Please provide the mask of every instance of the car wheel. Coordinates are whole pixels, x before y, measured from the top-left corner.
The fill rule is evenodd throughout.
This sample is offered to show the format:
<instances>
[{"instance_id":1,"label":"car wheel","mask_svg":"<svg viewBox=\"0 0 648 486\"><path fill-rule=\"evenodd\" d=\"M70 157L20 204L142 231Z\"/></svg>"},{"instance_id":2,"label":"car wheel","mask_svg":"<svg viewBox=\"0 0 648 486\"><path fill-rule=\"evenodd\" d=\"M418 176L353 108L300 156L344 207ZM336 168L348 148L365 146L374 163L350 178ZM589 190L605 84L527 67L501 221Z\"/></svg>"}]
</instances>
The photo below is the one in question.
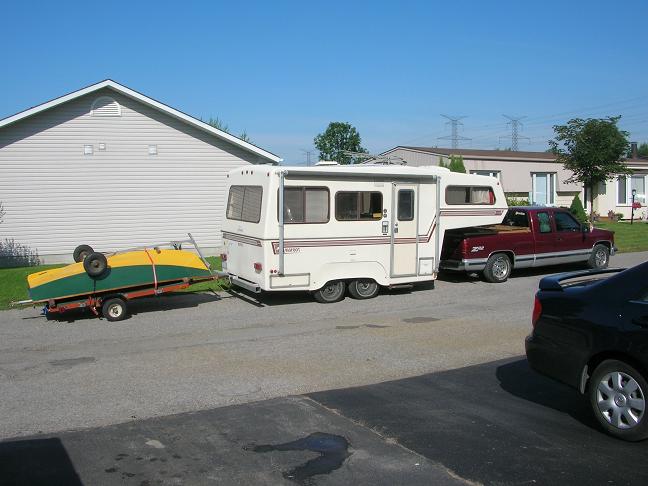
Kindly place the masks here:
<instances>
[{"instance_id":1,"label":"car wheel","mask_svg":"<svg viewBox=\"0 0 648 486\"><path fill-rule=\"evenodd\" d=\"M374 280L368 279L361 279L357 280L354 280L349 283L348 288L349 293L353 298L358 299L369 299L374 297L378 294L379 288L378 284Z\"/></svg>"},{"instance_id":2,"label":"car wheel","mask_svg":"<svg viewBox=\"0 0 648 486\"><path fill-rule=\"evenodd\" d=\"M94 252L93 248L88 245L78 245L73 252L73 258L76 263L81 262L89 255Z\"/></svg>"},{"instance_id":3,"label":"car wheel","mask_svg":"<svg viewBox=\"0 0 648 486\"><path fill-rule=\"evenodd\" d=\"M100 253L94 252L87 256L83 261L83 265L86 272L90 277L99 277L106 271L107 267L107 260L105 255Z\"/></svg>"},{"instance_id":4,"label":"car wheel","mask_svg":"<svg viewBox=\"0 0 648 486\"><path fill-rule=\"evenodd\" d=\"M122 320L126 318L128 310L126 302L124 299L117 297L113 298L110 298L104 301L102 305L102 315L109 321L113 322Z\"/></svg>"},{"instance_id":5,"label":"car wheel","mask_svg":"<svg viewBox=\"0 0 648 486\"><path fill-rule=\"evenodd\" d=\"M331 303L336 302L342 299L344 295L345 291L345 285L344 281L339 280L337 281L331 281L326 284L320 289L319 289L312 294L316 300L321 303Z\"/></svg>"},{"instance_id":6,"label":"car wheel","mask_svg":"<svg viewBox=\"0 0 648 486\"><path fill-rule=\"evenodd\" d=\"M603 269L608 267L609 261L610 251L606 245L600 244L596 244L593 249L590 257L588 263L589 268L596 269Z\"/></svg>"},{"instance_id":7,"label":"car wheel","mask_svg":"<svg viewBox=\"0 0 648 486\"><path fill-rule=\"evenodd\" d=\"M511 261L507 255L500 252L499 254L491 255L487 261L486 265L483 271L483 276L488 282L495 283L500 283L504 282L509 278L512 268Z\"/></svg>"},{"instance_id":8,"label":"car wheel","mask_svg":"<svg viewBox=\"0 0 648 486\"><path fill-rule=\"evenodd\" d=\"M648 420L646 416L646 393L648 389L648 384L643 376L631 366L618 360L605 360L593 372L589 385L589 396L594 415L606 432L623 440L636 441L648 438Z\"/></svg>"}]
</instances>

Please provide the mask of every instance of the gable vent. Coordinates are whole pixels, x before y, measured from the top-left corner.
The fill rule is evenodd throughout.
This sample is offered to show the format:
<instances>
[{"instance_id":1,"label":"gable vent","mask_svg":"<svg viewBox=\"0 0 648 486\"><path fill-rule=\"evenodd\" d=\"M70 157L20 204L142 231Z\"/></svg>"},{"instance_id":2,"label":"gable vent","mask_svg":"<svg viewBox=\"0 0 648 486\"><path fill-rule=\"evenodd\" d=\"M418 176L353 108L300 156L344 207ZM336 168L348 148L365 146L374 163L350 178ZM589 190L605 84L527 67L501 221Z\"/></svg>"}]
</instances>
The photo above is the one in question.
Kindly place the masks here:
<instances>
[{"instance_id":1,"label":"gable vent","mask_svg":"<svg viewBox=\"0 0 648 486\"><path fill-rule=\"evenodd\" d=\"M105 117L112 117L121 116L121 107L113 98L105 96L101 96L95 100L92 106L92 116Z\"/></svg>"}]
</instances>

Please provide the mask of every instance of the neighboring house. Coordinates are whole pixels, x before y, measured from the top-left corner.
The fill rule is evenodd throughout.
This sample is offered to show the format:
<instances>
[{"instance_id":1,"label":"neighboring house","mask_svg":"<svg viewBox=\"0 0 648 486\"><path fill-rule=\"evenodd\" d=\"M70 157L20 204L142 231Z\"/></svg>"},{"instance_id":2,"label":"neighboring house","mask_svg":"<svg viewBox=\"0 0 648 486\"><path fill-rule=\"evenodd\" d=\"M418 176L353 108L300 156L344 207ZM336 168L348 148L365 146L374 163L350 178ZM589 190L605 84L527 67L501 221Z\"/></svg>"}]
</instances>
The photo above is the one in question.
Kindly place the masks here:
<instances>
[{"instance_id":1,"label":"neighboring house","mask_svg":"<svg viewBox=\"0 0 648 486\"><path fill-rule=\"evenodd\" d=\"M531 204L558 206L570 206L575 195L579 194L584 204L589 206L589 197L581 184L564 182L573 174L556 161L554 154L547 152L535 152L465 149L461 148L453 149L430 147L398 146L381 154L392 163L405 163L413 166L438 165L441 158L447 163L452 155L462 156L467 172L498 177L507 197L528 199ZM636 155L636 144L633 144L633 156L624 162L633 170L633 175L609 181L598 188L594 201L594 210L605 217L610 210L622 214L629 219L631 208L631 189L637 189L636 199L645 207L648 182L648 159L641 158ZM635 210L635 217L643 216L646 220L646 209Z\"/></svg>"},{"instance_id":2,"label":"neighboring house","mask_svg":"<svg viewBox=\"0 0 648 486\"><path fill-rule=\"evenodd\" d=\"M282 159L275 155L111 80L106 80L0 120L0 195L6 214L0 228L0 242L8 238L37 251L43 262L68 262L76 245L85 243L102 252L186 238L189 231L208 254L215 254L221 246L221 226L226 200L227 171L239 167L255 170L253 164L278 164Z\"/></svg>"}]
</instances>

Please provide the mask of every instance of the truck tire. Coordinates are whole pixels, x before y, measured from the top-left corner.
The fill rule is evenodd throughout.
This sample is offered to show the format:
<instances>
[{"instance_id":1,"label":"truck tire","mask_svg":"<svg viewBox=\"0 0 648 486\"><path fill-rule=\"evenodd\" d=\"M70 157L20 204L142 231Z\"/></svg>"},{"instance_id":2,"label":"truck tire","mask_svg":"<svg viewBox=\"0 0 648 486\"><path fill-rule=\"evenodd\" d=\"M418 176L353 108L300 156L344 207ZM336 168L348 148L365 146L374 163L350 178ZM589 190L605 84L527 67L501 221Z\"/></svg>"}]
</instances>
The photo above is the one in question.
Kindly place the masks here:
<instances>
[{"instance_id":1,"label":"truck tire","mask_svg":"<svg viewBox=\"0 0 648 486\"><path fill-rule=\"evenodd\" d=\"M348 285L348 290L350 295L355 299L369 299L374 297L378 294L379 288L378 284L374 280L370 279L360 279L351 281Z\"/></svg>"},{"instance_id":2,"label":"truck tire","mask_svg":"<svg viewBox=\"0 0 648 486\"><path fill-rule=\"evenodd\" d=\"M100 276L106 271L107 267L107 261L106 256L100 253L94 252L89 255L83 260L83 265L86 272L89 276L95 278Z\"/></svg>"},{"instance_id":3,"label":"truck tire","mask_svg":"<svg viewBox=\"0 0 648 486\"><path fill-rule=\"evenodd\" d=\"M119 297L113 297L105 300L102 305L102 314L108 321L113 322L124 320L128 314L128 309L127 304L125 300Z\"/></svg>"},{"instance_id":4,"label":"truck tire","mask_svg":"<svg viewBox=\"0 0 648 486\"><path fill-rule=\"evenodd\" d=\"M77 246L73 252L73 258L76 263L81 262L89 255L94 252L93 248L88 245L84 244Z\"/></svg>"},{"instance_id":5,"label":"truck tire","mask_svg":"<svg viewBox=\"0 0 648 486\"><path fill-rule=\"evenodd\" d=\"M488 282L495 283L502 283L506 281L510 275L512 270L512 266L510 258L505 253L498 253L490 256L483 271L483 276Z\"/></svg>"},{"instance_id":6,"label":"truck tire","mask_svg":"<svg viewBox=\"0 0 648 486\"><path fill-rule=\"evenodd\" d=\"M313 293L315 300L321 303L333 303L339 301L344 297L345 289L345 282L341 280L327 282L324 286Z\"/></svg>"},{"instance_id":7,"label":"truck tire","mask_svg":"<svg viewBox=\"0 0 648 486\"><path fill-rule=\"evenodd\" d=\"M587 263L588 267L592 269L604 269L608 267L609 261L610 251L606 245L600 244L596 244L593 249L589 259Z\"/></svg>"}]
</instances>

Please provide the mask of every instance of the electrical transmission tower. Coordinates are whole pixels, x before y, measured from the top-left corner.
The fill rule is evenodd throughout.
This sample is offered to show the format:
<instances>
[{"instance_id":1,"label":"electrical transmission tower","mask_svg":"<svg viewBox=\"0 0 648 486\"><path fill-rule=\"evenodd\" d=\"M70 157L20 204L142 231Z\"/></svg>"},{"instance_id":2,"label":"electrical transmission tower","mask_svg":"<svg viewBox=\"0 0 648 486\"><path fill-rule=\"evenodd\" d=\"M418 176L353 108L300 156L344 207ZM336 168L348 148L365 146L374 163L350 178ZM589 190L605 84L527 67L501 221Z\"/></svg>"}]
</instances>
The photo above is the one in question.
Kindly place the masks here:
<instances>
[{"instance_id":1,"label":"electrical transmission tower","mask_svg":"<svg viewBox=\"0 0 648 486\"><path fill-rule=\"evenodd\" d=\"M519 133L523 126L521 122L522 119L526 118L525 116L519 117L514 117L507 115L502 115L510 121L506 124L511 125L511 148L514 152L519 150L519 145L518 143L520 139L524 139L529 140L529 137L523 136Z\"/></svg>"},{"instance_id":2,"label":"electrical transmission tower","mask_svg":"<svg viewBox=\"0 0 648 486\"><path fill-rule=\"evenodd\" d=\"M459 126L463 126L463 124L460 120L467 117L464 116L460 117L452 117L447 115L441 114L441 116L450 120L445 124L450 125L451 129L451 134L443 137L438 137L438 139L451 140L451 148L456 149L459 145L459 141L470 140L470 138L461 136L459 134Z\"/></svg>"},{"instance_id":3,"label":"electrical transmission tower","mask_svg":"<svg viewBox=\"0 0 648 486\"><path fill-rule=\"evenodd\" d=\"M315 151L311 150L300 149L306 156L306 164L307 166L311 166L311 154Z\"/></svg>"}]
</instances>

